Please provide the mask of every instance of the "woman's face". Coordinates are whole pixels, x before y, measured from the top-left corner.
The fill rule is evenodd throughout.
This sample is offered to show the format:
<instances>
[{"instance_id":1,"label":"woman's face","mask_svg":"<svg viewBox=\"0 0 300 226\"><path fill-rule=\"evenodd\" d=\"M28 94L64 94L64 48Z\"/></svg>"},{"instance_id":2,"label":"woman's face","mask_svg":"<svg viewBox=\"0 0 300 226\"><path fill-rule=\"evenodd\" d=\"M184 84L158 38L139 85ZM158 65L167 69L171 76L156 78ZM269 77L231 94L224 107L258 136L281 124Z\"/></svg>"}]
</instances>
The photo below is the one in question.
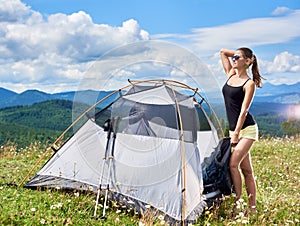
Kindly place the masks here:
<instances>
[{"instance_id":1,"label":"woman's face","mask_svg":"<svg viewBox=\"0 0 300 226\"><path fill-rule=\"evenodd\" d=\"M233 68L236 69L243 68L245 64L246 60L243 55L243 52L239 50L237 50L232 58L233 64Z\"/></svg>"}]
</instances>

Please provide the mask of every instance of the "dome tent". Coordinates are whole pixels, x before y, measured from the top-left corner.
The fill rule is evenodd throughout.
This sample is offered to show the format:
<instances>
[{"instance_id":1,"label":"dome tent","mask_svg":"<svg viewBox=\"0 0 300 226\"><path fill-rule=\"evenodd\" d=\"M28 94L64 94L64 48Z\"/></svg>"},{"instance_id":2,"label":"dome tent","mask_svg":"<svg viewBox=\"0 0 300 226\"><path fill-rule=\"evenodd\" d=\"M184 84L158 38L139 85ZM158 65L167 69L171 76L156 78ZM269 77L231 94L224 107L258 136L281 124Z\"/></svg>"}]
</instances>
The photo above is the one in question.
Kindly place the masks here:
<instances>
[{"instance_id":1,"label":"dome tent","mask_svg":"<svg viewBox=\"0 0 300 226\"><path fill-rule=\"evenodd\" d=\"M170 80L148 80L146 81L130 81L129 85L113 92L99 101L78 118L67 130L78 127L70 137L63 144L59 143L67 133L66 130L48 150L55 150L55 154L51 158L25 186L30 188L43 187L58 187L66 189L91 190L98 193L96 202L98 202L100 193L105 195L103 214L104 216L106 202L108 197L117 201L131 203L137 211L144 211L147 205L160 211L170 220L183 223L196 221L206 205L206 201L220 195L218 188L209 193L205 192L205 184L202 170L206 160L215 152L223 135L216 116L213 110L203 97L194 89L182 83ZM100 108L96 107L112 96L111 101ZM98 205L96 204L94 215L96 215ZM218 180L210 178L212 182Z\"/></svg>"}]
</instances>

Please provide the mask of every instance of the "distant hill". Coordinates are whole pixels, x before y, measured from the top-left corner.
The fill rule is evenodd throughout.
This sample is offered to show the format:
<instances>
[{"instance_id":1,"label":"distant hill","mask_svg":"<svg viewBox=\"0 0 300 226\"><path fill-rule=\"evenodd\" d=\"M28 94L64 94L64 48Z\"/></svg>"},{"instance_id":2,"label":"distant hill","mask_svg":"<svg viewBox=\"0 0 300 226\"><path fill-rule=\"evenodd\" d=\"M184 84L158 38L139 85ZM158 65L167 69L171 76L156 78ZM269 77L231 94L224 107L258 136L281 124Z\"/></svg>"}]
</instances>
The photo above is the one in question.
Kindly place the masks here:
<instances>
[{"instance_id":1,"label":"distant hill","mask_svg":"<svg viewBox=\"0 0 300 226\"><path fill-rule=\"evenodd\" d=\"M22 147L28 145L33 141L38 141L44 143L51 143L64 131L68 128L73 121L73 114L80 115L90 106L85 104L78 104L78 108L75 109L81 112L74 112L73 102L68 100L48 100L30 105L9 107L0 109L0 145L4 145L8 142L13 142L18 144ZM96 121L102 124L107 118L100 118ZM100 110L98 107L96 111ZM70 130L71 133L75 131Z\"/></svg>"},{"instance_id":2,"label":"distant hill","mask_svg":"<svg viewBox=\"0 0 300 226\"><path fill-rule=\"evenodd\" d=\"M38 141L44 143L52 143L56 139L58 135L68 127L72 121L72 107L73 103L71 101L59 100L49 100L51 101L42 102L28 106L17 106L0 109L0 145L4 145L8 142L12 142L17 144L21 147L27 146L34 141Z\"/></svg>"},{"instance_id":3,"label":"distant hill","mask_svg":"<svg viewBox=\"0 0 300 226\"><path fill-rule=\"evenodd\" d=\"M291 85L283 84L279 85L275 85L268 83L264 84L262 88L256 90L256 94L254 98L254 102L263 102L274 103L291 104L295 104L300 103L300 82Z\"/></svg>"},{"instance_id":4,"label":"distant hill","mask_svg":"<svg viewBox=\"0 0 300 226\"><path fill-rule=\"evenodd\" d=\"M73 104L71 101L59 100L49 100L51 101L46 101L38 103L28 106L18 106L5 108L0 110L0 121L4 122L4 123L20 125L29 127L46 129L62 131L66 129L71 123L72 117L72 108Z\"/></svg>"},{"instance_id":5,"label":"distant hill","mask_svg":"<svg viewBox=\"0 0 300 226\"><path fill-rule=\"evenodd\" d=\"M256 95L261 96L274 96L283 94L294 93L300 93L300 82L297 83L288 85L289 84L272 85L274 84L268 83L264 83L262 88L261 89L257 89L256 94Z\"/></svg>"},{"instance_id":6,"label":"distant hill","mask_svg":"<svg viewBox=\"0 0 300 226\"><path fill-rule=\"evenodd\" d=\"M47 93L36 90L28 90L23 92L19 94L3 88L0 88L0 109L3 108L15 106L24 106L49 100L55 100L59 99L62 100L66 100L80 102L90 105L94 104L96 101L101 99L108 94L109 94L113 91L95 91L91 90L77 91L64 92L52 94Z\"/></svg>"},{"instance_id":7,"label":"distant hill","mask_svg":"<svg viewBox=\"0 0 300 226\"><path fill-rule=\"evenodd\" d=\"M13 98L13 97L18 95L17 93L6 89L0 87L0 102L3 102L8 99Z\"/></svg>"},{"instance_id":8,"label":"distant hill","mask_svg":"<svg viewBox=\"0 0 300 226\"><path fill-rule=\"evenodd\" d=\"M48 100L54 100L56 99L73 101L80 102L90 105L94 104L98 100L111 93L113 91L100 91L90 90L74 91L57 93L51 94L43 92L36 90L28 90L23 92L19 94L9 90L0 87L0 109L2 108L14 106L32 105L32 104ZM253 102L263 102L274 103L291 104L300 103L300 82L290 85L285 84L279 85L274 85L269 83L265 83L261 89L257 89L255 97Z\"/></svg>"}]
</instances>

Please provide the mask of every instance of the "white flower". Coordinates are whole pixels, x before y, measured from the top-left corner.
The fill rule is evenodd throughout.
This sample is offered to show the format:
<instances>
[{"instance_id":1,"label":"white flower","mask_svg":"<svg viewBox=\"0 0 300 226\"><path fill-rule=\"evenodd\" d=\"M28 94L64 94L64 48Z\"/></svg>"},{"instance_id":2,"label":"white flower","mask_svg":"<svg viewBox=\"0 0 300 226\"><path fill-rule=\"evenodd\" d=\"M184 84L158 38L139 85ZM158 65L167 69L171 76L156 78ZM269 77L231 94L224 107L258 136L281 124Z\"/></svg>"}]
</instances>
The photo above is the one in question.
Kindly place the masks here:
<instances>
[{"instance_id":1,"label":"white flower","mask_svg":"<svg viewBox=\"0 0 300 226\"><path fill-rule=\"evenodd\" d=\"M134 202L130 200L127 202L130 204L134 204Z\"/></svg>"},{"instance_id":2,"label":"white flower","mask_svg":"<svg viewBox=\"0 0 300 226\"><path fill-rule=\"evenodd\" d=\"M36 211L36 208L31 208L31 211L34 212Z\"/></svg>"},{"instance_id":3,"label":"white flower","mask_svg":"<svg viewBox=\"0 0 300 226\"><path fill-rule=\"evenodd\" d=\"M244 224L248 224L249 222L247 221L249 220L243 219L241 223Z\"/></svg>"},{"instance_id":4,"label":"white flower","mask_svg":"<svg viewBox=\"0 0 300 226\"><path fill-rule=\"evenodd\" d=\"M163 215L159 215L158 218L159 220L163 220L164 218L164 216Z\"/></svg>"},{"instance_id":5,"label":"white flower","mask_svg":"<svg viewBox=\"0 0 300 226\"><path fill-rule=\"evenodd\" d=\"M58 204L51 205L50 208L51 209L61 208L63 205L63 203L56 203Z\"/></svg>"}]
</instances>

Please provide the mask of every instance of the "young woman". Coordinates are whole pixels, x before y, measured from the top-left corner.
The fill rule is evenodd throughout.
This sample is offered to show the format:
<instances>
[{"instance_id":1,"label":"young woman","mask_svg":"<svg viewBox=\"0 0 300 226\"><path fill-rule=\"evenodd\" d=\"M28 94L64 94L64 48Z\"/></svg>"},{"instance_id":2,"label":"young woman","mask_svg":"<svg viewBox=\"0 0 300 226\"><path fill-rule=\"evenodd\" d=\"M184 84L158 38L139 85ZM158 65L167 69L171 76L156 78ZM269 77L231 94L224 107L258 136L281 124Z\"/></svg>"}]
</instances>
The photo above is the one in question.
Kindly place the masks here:
<instances>
[{"instance_id":1,"label":"young woman","mask_svg":"<svg viewBox=\"0 0 300 226\"><path fill-rule=\"evenodd\" d=\"M256 185L252 168L250 150L252 145L258 138L258 127L252 115L248 112L254 96L255 91L255 87L261 87L261 77L258 68L256 56L253 53L249 48L240 48L236 50L221 49L220 53L223 67L227 76L227 81L222 90L224 98L229 126L229 130L233 149L230 161L230 170L236 196L235 201L235 206L241 197L242 193L242 184L241 171L244 177L248 197L249 213L256 213ZM252 74L252 80L248 74L248 69L251 68Z\"/></svg>"}]
</instances>

